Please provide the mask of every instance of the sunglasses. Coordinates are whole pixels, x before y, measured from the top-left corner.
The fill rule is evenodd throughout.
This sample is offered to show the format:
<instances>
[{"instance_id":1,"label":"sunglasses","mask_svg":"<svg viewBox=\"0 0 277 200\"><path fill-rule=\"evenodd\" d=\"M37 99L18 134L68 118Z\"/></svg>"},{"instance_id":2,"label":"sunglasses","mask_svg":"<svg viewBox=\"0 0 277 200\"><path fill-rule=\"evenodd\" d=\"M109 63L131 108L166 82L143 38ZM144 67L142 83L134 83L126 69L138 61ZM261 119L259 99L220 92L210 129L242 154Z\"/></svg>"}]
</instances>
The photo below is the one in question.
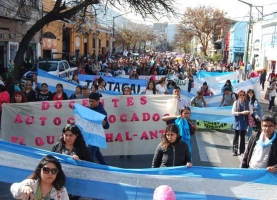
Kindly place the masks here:
<instances>
[{"instance_id":1,"label":"sunglasses","mask_svg":"<svg viewBox=\"0 0 277 200\"><path fill-rule=\"evenodd\" d=\"M26 84L26 86L31 86L31 84Z\"/></svg>"},{"instance_id":2,"label":"sunglasses","mask_svg":"<svg viewBox=\"0 0 277 200\"><path fill-rule=\"evenodd\" d=\"M66 124L64 128L64 130L72 130L70 129L77 127L75 125L71 124Z\"/></svg>"},{"instance_id":3,"label":"sunglasses","mask_svg":"<svg viewBox=\"0 0 277 200\"><path fill-rule=\"evenodd\" d=\"M43 167L42 170L44 174L49 174L51 170L52 175L53 174L54 175L58 174L59 170L57 168L53 168L51 169L48 167Z\"/></svg>"}]
</instances>

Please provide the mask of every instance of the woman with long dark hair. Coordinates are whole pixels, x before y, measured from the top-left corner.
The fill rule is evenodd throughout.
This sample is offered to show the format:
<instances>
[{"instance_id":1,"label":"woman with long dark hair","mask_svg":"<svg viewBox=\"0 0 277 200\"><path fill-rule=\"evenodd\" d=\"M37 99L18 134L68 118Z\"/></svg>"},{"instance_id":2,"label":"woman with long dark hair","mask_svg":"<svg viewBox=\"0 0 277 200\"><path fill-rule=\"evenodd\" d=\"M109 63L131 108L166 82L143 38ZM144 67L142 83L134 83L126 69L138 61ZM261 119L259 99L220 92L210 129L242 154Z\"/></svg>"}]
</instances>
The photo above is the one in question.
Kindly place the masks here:
<instances>
[{"instance_id":1,"label":"woman with long dark hair","mask_svg":"<svg viewBox=\"0 0 277 200\"><path fill-rule=\"evenodd\" d=\"M166 80L163 76L158 82L156 85L157 94L168 94L168 90L166 84Z\"/></svg>"},{"instance_id":2,"label":"woman with long dark hair","mask_svg":"<svg viewBox=\"0 0 277 200\"><path fill-rule=\"evenodd\" d=\"M226 80L226 81L223 87L222 86L221 94L224 94L224 88L229 87L227 88L231 88L230 89L231 94L233 92L233 88L232 84L230 80Z\"/></svg>"},{"instance_id":3,"label":"woman with long dark hair","mask_svg":"<svg viewBox=\"0 0 277 200\"><path fill-rule=\"evenodd\" d=\"M53 146L52 151L55 152L65 154L71 156L73 159L78 160L83 160L92 162L93 160L90 152L87 146L82 134L80 130L76 125L72 124L66 124L64 128L62 130L62 136L57 143Z\"/></svg>"},{"instance_id":4,"label":"woman with long dark hair","mask_svg":"<svg viewBox=\"0 0 277 200\"><path fill-rule=\"evenodd\" d=\"M232 115L234 115L234 120L233 127L235 130L233 141L233 151L232 155L235 156L239 154L243 154L245 150L245 136L247 128L249 124L249 115L252 115L253 111L252 107L249 101L246 100L246 94L244 90L240 90L238 93L238 100L234 102L232 109ZM238 143L239 139L240 136L240 144Z\"/></svg>"},{"instance_id":5,"label":"woman with long dark hair","mask_svg":"<svg viewBox=\"0 0 277 200\"><path fill-rule=\"evenodd\" d=\"M68 96L67 95L63 90L63 85L60 83L59 82L56 86L56 92L53 93L53 100L68 100Z\"/></svg>"},{"instance_id":6,"label":"woman with long dark hair","mask_svg":"<svg viewBox=\"0 0 277 200\"><path fill-rule=\"evenodd\" d=\"M79 81L78 74L73 74L72 76L72 80L71 81L77 84L81 83Z\"/></svg>"},{"instance_id":7,"label":"woman with long dark hair","mask_svg":"<svg viewBox=\"0 0 277 200\"><path fill-rule=\"evenodd\" d=\"M166 128L165 132L163 136L162 141L158 146L155 153L152 163L152 168L165 167L180 166L184 166L191 167L192 165L191 161L191 157L187 144L181 141L181 137L180 136L178 127L174 124L169 124Z\"/></svg>"},{"instance_id":8,"label":"woman with long dark hair","mask_svg":"<svg viewBox=\"0 0 277 200\"><path fill-rule=\"evenodd\" d=\"M50 199L53 200L69 200L67 191L65 187L65 183L66 177L58 160L54 157L50 155L46 155L48 156L43 157L33 173L29 177L23 181L19 183L13 183L11 187L11 192L14 198L19 199L25 199L46 200Z\"/></svg>"},{"instance_id":9,"label":"woman with long dark hair","mask_svg":"<svg viewBox=\"0 0 277 200\"><path fill-rule=\"evenodd\" d=\"M251 115L253 118L255 122L255 126L257 130L261 130L261 120L263 116L263 112L258 100L255 95L255 93L253 89L249 89L247 92L247 101L249 101L253 109L253 114ZM248 139L249 141L250 137L252 134L253 127L249 126L248 127L247 133Z\"/></svg>"},{"instance_id":10,"label":"woman with long dark hair","mask_svg":"<svg viewBox=\"0 0 277 200\"><path fill-rule=\"evenodd\" d=\"M86 144L86 143L80 130L76 125L72 124L66 124L64 128L62 130L62 136L58 142L53 146L52 151L58 153L64 154L69 156L73 158L75 160L82 160L90 162L94 162L90 151ZM79 200L81 196L70 195L69 194L70 200Z\"/></svg>"},{"instance_id":11,"label":"woman with long dark hair","mask_svg":"<svg viewBox=\"0 0 277 200\"><path fill-rule=\"evenodd\" d=\"M167 85L166 85L168 90L168 94L172 94L171 95L173 94L173 90L176 85L177 87L177 85L172 78L169 78L168 81Z\"/></svg>"},{"instance_id":12,"label":"woman with long dark hair","mask_svg":"<svg viewBox=\"0 0 277 200\"><path fill-rule=\"evenodd\" d=\"M144 92L142 93L145 95L155 95L157 93L156 89L156 85L154 81L150 80L148 83L146 88Z\"/></svg>"},{"instance_id":13,"label":"woman with long dark hair","mask_svg":"<svg viewBox=\"0 0 277 200\"><path fill-rule=\"evenodd\" d=\"M41 88L40 92L38 92L37 96L37 100L40 101L50 101L52 100L52 96L53 96L52 92L48 90L48 86L47 83L43 83L41 84Z\"/></svg>"},{"instance_id":14,"label":"woman with long dark hair","mask_svg":"<svg viewBox=\"0 0 277 200\"><path fill-rule=\"evenodd\" d=\"M191 142L191 136L195 134L196 130L198 129L197 127L190 118L191 112L190 108L187 106L183 106L179 111L180 116L165 116L161 119L166 122L168 123L166 124L171 124L173 123L177 125L179 129L180 133L181 140L187 144L189 149L190 153L192 153Z\"/></svg>"}]
</instances>

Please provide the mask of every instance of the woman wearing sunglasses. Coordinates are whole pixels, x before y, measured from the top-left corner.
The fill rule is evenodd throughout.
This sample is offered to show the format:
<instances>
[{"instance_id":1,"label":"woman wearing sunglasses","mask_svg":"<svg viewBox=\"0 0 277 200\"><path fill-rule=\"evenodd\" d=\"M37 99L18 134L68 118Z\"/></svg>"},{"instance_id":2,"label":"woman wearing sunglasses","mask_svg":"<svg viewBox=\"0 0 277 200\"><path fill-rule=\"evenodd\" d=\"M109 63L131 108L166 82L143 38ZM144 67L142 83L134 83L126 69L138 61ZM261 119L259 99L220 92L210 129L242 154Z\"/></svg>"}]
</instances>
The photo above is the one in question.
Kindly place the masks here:
<instances>
[{"instance_id":1,"label":"woman wearing sunglasses","mask_svg":"<svg viewBox=\"0 0 277 200\"><path fill-rule=\"evenodd\" d=\"M64 187L66 178L61 166L58 160L54 157L50 155L46 155L40 162L33 173L26 179L20 183L16 183L12 184L11 188L11 192L14 198L18 199L45 200L69 200L68 194L66 188Z\"/></svg>"},{"instance_id":2,"label":"woman wearing sunglasses","mask_svg":"<svg viewBox=\"0 0 277 200\"><path fill-rule=\"evenodd\" d=\"M23 90L22 90L27 99L27 102L32 102L37 101L37 94L35 90L34 91L32 87L32 83L29 79L24 85L24 86Z\"/></svg>"},{"instance_id":3,"label":"woman wearing sunglasses","mask_svg":"<svg viewBox=\"0 0 277 200\"><path fill-rule=\"evenodd\" d=\"M244 154L245 148L245 136L247 128L249 124L249 116L253 115L253 110L252 106L250 102L246 100L246 92L242 90L241 90L237 93L238 95L238 100L234 102L232 109L232 115L234 115L234 120L233 127L235 130L235 132L233 140L233 151L232 155L237 157L238 153L238 149L239 150L239 154ZM240 144L238 147L238 140L240 136Z\"/></svg>"}]
</instances>

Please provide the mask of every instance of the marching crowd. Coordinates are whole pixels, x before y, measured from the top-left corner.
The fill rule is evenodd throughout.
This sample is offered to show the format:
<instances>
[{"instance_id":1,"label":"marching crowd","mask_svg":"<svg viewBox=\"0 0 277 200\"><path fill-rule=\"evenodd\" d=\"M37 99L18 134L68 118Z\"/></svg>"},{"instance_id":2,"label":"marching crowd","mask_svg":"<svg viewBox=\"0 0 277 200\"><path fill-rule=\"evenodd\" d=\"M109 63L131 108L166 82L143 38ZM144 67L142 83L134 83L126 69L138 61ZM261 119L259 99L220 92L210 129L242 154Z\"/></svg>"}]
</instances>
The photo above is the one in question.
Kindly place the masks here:
<instances>
[{"instance_id":1,"label":"marching crowd","mask_svg":"<svg viewBox=\"0 0 277 200\"><path fill-rule=\"evenodd\" d=\"M86 60L82 63L78 63L78 68L71 81L79 84L78 74L90 74L97 75L90 88L86 85L76 87L75 93L69 97L63 90L63 84L56 84L56 91L52 94L48 89L48 85L44 83L38 88L36 73L31 81L27 81L22 89L17 86L12 78L8 78L4 84L0 84L1 109L2 103L20 103L36 101L76 99L89 98L89 108L106 116L102 123L104 129L109 129L109 124L106 112L100 100L102 96L101 91L105 91L105 82L102 76L117 76L128 75L130 79L137 79L141 76L149 76L147 87L142 93L148 95L160 95L173 94L177 96L179 116L167 116L162 119L167 125L161 142L157 147L153 158L152 167L160 167L183 166L192 167L192 156L191 137L198 131L194 121L190 119L191 111L189 106L200 107L207 107L205 96L215 95L206 81L197 91L197 95L188 102L185 98L181 97L181 89L171 78L173 74L178 79L188 81L188 93L194 86L193 76L199 70L207 70L220 72L225 71L234 71L238 74L237 81L241 80L241 73L235 63L225 66L221 62L210 66L207 62L201 62L197 59L193 59L188 55L177 57L170 54L152 54L137 58L131 58L121 57L116 62L107 58L102 60ZM232 155L236 156L240 154L243 156L241 168L266 168L270 173L275 173L277 169L277 142L275 130L276 124L275 118L269 115L263 116L262 110L258 100L255 96L255 91L251 89L247 91L241 90L235 94L231 81L227 80L221 91L222 95L220 106L232 106L232 114L234 118L233 127L235 131L234 134ZM46 156L41 161L32 175L21 183L12 184L11 190L14 197L34 197L38 199L47 197L60 200L68 199L67 191L64 187L65 176L59 163L54 157ZM74 160L84 160L92 163L96 157L100 164L107 165L98 147L87 145L79 128L73 124L67 124L62 131L62 137L53 147L51 151L71 156ZM276 95L276 77L274 76L271 81L269 91L271 89L269 111L274 105L274 99ZM123 88L123 95L133 95L129 86ZM246 132L248 137L248 144L245 148L245 138ZM79 196L70 195L70 199L79 199ZM260 79L264 89L264 80L260 74ZM46 177L52 177L51 181ZM251 74L251 69L247 70Z\"/></svg>"}]
</instances>

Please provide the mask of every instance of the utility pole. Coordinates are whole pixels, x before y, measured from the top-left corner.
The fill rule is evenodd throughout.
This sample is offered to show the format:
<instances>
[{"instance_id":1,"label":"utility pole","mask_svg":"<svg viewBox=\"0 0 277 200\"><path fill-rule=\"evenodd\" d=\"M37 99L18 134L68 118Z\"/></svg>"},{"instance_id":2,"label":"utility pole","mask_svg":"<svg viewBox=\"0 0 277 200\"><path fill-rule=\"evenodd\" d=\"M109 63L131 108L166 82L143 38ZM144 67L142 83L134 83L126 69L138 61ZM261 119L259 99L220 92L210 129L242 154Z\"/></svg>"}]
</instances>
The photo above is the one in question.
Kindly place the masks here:
<instances>
[{"instance_id":1,"label":"utility pole","mask_svg":"<svg viewBox=\"0 0 277 200\"><path fill-rule=\"evenodd\" d=\"M247 41L245 55L245 64L244 62L245 66L245 81L247 78L247 68L248 62L249 48L250 36L252 25L252 4L250 4L250 13L248 26L247 35Z\"/></svg>"},{"instance_id":2,"label":"utility pole","mask_svg":"<svg viewBox=\"0 0 277 200\"><path fill-rule=\"evenodd\" d=\"M247 78L247 73L248 57L249 46L250 36L251 29L252 23L251 25L252 21L252 9L253 5L244 1L240 0L237 0L243 3L248 5L250 8L249 20L248 24L247 33L247 40L246 49L244 51L244 77L246 81Z\"/></svg>"},{"instance_id":3,"label":"utility pole","mask_svg":"<svg viewBox=\"0 0 277 200\"><path fill-rule=\"evenodd\" d=\"M114 52L114 48L115 38L114 36L115 32L115 18L125 15L131 12L129 12L119 15L113 17L112 33L112 53L114 53L113 50Z\"/></svg>"},{"instance_id":4,"label":"utility pole","mask_svg":"<svg viewBox=\"0 0 277 200\"><path fill-rule=\"evenodd\" d=\"M247 78L247 67L248 63L249 47L250 37L252 26L252 8L254 7L258 10L262 17L263 15L263 7L261 6L254 6L253 4L240 0L238 0L238 1L243 3L249 6L250 8L249 20L247 32L247 41L246 48L244 52L244 65L245 81ZM261 11L257 8L262 8L262 11Z\"/></svg>"}]
</instances>

